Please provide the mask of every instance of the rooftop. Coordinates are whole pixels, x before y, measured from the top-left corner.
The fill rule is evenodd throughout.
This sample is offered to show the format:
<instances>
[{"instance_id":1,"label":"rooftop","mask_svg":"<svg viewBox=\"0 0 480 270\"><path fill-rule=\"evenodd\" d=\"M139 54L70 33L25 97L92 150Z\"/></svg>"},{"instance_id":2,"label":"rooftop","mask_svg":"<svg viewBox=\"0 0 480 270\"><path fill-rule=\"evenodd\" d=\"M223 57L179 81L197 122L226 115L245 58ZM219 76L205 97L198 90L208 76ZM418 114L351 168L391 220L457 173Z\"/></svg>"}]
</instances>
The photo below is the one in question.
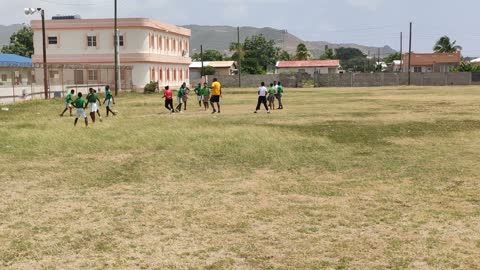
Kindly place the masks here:
<instances>
[{"instance_id":1,"label":"rooftop","mask_svg":"<svg viewBox=\"0 0 480 270\"><path fill-rule=\"evenodd\" d=\"M25 57L13 54L0 54L0 67L32 67L32 59L30 58Z\"/></svg>"},{"instance_id":2,"label":"rooftop","mask_svg":"<svg viewBox=\"0 0 480 270\"><path fill-rule=\"evenodd\" d=\"M229 68L235 65L235 61L204 61L203 63L204 67L211 66L215 68ZM202 66L202 62L198 61L199 62L192 62L190 66L188 67L193 68L201 68Z\"/></svg>"},{"instance_id":3,"label":"rooftop","mask_svg":"<svg viewBox=\"0 0 480 270\"><path fill-rule=\"evenodd\" d=\"M461 55L460 51L455 53L412 53L411 58L411 65L416 66L430 66L436 64L440 64L459 63L461 60ZM408 64L408 53L403 54L404 62Z\"/></svg>"},{"instance_id":4,"label":"rooftop","mask_svg":"<svg viewBox=\"0 0 480 270\"><path fill-rule=\"evenodd\" d=\"M308 60L304 61L278 61L276 65L277 68L297 68L316 67L339 67L340 65L340 61L338 60Z\"/></svg>"}]
</instances>

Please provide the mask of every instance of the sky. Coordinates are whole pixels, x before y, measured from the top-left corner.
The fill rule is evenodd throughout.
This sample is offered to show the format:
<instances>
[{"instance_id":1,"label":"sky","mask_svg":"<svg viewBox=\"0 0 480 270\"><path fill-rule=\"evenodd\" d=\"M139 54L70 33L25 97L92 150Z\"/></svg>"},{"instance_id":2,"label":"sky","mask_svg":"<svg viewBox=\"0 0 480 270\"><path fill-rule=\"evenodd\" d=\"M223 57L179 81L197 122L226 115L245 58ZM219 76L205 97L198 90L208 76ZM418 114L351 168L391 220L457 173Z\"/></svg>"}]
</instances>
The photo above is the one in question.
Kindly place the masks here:
<instances>
[{"instance_id":1,"label":"sky","mask_svg":"<svg viewBox=\"0 0 480 270\"><path fill-rule=\"evenodd\" d=\"M310 41L326 41L336 43L355 43L372 46L381 46L388 45L397 50L400 46L400 32L404 33L404 51L408 50L408 39L409 23L413 21L412 49L416 52L431 52L435 41L446 34L463 47L463 56L480 56L480 29L475 21L480 7L480 0L459 0L455 1L437 0L266 0L187 0L180 1L164 0L118 0L118 13L120 17L146 17L180 25L192 24L205 25L219 25L269 27L284 29L302 39ZM83 18L104 18L113 17L113 0L1 0L0 24L5 25L28 22L35 17L23 15L23 7L43 7L46 11L47 17L58 14L66 15L79 14Z\"/></svg>"}]
</instances>

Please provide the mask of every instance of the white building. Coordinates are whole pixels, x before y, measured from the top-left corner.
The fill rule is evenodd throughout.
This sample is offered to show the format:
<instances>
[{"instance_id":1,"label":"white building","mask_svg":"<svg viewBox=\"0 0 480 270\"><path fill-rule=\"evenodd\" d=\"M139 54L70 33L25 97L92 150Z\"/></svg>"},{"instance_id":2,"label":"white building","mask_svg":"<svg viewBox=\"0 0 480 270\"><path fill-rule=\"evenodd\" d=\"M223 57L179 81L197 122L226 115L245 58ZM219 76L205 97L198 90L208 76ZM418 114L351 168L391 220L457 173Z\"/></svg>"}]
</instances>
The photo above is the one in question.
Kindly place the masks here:
<instances>
[{"instance_id":1,"label":"white building","mask_svg":"<svg viewBox=\"0 0 480 270\"><path fill-rule=\"evenodd\" d=\"M189 51L191 30L173 25L145 18L118 19L118 24L120 44L120 65L132 67L131 84L134 89L142 89L149 81L158 81L160 85L178 86L185 82L189 83L189 66L191 62ZM66 19L46 20L47 50L47 60L49 64L64 65L114 65L114 19ZM94 68L72 72L76 84L100 81L100 76L108 76L107 81L114 82L114 72L104 74ZM42 28L41 21L36 20L31 22L34 33L34 45L35 51L32 58L35 65L43 63L42 42ZM37 74L39 80L43 79L42 74Z\"/></svg>"},{"instance_id":2,"label":"white building","mask_svg":"<svg viewBox=\"0 0 480 270\"><path fill-rule=\"evenodd\" d=\"M316 73L323 74L334 74L339 73L340 65L340 60L305 60L303 61L278 61L276 64L276 74L295 73L299 72L303 73L307 73L311 75Z\"/></svg>"}]
</instances>

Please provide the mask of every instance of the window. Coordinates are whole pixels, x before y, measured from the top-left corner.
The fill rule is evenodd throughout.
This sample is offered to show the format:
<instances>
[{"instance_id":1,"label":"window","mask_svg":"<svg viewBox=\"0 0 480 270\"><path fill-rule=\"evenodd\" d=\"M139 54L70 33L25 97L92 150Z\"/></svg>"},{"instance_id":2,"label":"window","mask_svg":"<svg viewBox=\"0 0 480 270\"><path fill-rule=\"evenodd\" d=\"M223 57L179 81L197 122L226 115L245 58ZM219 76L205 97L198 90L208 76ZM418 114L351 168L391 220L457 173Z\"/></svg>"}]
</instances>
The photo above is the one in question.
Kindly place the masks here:
<instances>
[{"instance_id":1,"label":"window","mask_svg":"<svg viewBox=\"0 0 480 270\"><path fill-rule=\"evenodd\" d=\"M124 35L119 35L118 38L119 42L119 46L122 47L124 46ZM114 42L114 47L115 45L115 35L113 38Z\"/></svg>"},{"instance_id":2,"label":"window","mask_svg":"<svg viewBox=\"0 0 480 270\"><path fill-rule=\"evenodd\" d=\"M77 84L84 84L83 71L84 70L75 70L74 73L74 83Z\"/></svg>"},{"instance_id":3,"label":"window","mask_svg":"<svg viewBox=\"0 0 480 270\"><path fill-rule=\"evenodd\" d=\"M87 36L87 46L90 47L96 47L97 45L97 37L95 36Z\"/></svg>"},{"instance_id":4,"label":"window","mask_svg":"<svg viewBox=\"0 0 480 270\"><path fill-rule=\"evenodd\" d=\"M2 74L1 77L1 81L6 82L7 80L7 75L6 74Z\"/></svg>"},{"instance_id":5,"label":"window","mask_svg":"<svg viewBox=\"0 0 480 270\"><path fill-rule=\"evenodd\" d=\"M417 73L421 73L422 71L422 67L414 67L414 72Z\"/></svg>"},{"instance_id":6,"label":"window","mask_svg":"<svg viewBox=\"0 0 480 270\"><path fill-rule=\"evenodd\" d=\"M58 40L57 36L49 36L48 39L48 44L51 45L57 45L58 41Z\"/></svg>"},{"instance_id":7,"label":"window","mask_svg":"<svg viewBox=\"0 0 480 270\"><path fill-rule=\"evenodd\" d=\"M98 79L98 70L88 70L88 80L91 81L97 81Z\"/></svg>"},{"instance_id":8,"label":"window","mask_svg":"<svg viewBox=\"0 0 480 270\"><path fill-rule=\"evenodd\" d=\"M158 40L158 49L160 49L161 51L162 47L162 39L159 35Z\"/></svg>"}]
</instances>

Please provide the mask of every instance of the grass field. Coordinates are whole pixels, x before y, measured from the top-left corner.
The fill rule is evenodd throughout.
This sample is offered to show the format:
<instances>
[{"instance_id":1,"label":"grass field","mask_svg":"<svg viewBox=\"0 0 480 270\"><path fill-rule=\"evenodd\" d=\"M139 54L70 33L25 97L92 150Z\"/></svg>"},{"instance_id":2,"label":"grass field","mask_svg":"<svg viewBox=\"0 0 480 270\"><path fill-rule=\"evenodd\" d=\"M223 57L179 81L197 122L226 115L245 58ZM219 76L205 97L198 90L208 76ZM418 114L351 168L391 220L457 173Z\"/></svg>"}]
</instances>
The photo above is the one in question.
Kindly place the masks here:
<instances>
[{"instance_id":1,"label":"grass field","mask_svg":"<svg viewBox=\"0 0 480 270\"><path fill-rule=\"evenodd\" d=\"M58 116L62 109L62 101L37 101L10 106L10 112L0 111L0 269L480 269L480 87L406 88L286 89L285 110L253 115L256 99L254 90L225 89L222 115L212 115L199 110L193 101L187 113L170 115L164 109L160 95L125 94L117 99L118 116L85 128L82 122L74 129L73 118Z\"/></svg>"}]
</instances>

